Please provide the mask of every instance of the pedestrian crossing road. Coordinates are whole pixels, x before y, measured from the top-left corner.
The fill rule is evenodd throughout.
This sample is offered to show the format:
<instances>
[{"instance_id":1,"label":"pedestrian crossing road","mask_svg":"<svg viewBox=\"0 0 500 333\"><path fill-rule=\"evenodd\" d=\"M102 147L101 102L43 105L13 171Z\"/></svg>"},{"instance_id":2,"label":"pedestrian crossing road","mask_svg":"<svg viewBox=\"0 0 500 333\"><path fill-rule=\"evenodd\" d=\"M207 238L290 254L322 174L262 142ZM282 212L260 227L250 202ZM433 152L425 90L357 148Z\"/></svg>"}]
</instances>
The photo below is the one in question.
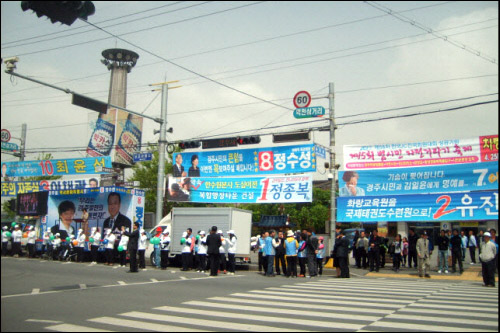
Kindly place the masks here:
<instances>
[{"instance_id":1,"label":"pedestrian crossing road","mask_svg":"<svg viewBox=\"0 0 500 333\"><path fill-rule=\"evenodd\" d=\"M426 281L416 281L381 279L340 279L325 278L247 291L186 301L176 306L166 305L152 308L148 311L131 311L118 313L114 316L95 317L86 320L86 325L66 323L47 323L41 326L47 331L88 331L92 332L121 331L159 331L163 332L178 331L186 332L233 331L266 331L270 332L285 331L301 332L308 331L346 331L369 332L391 331L498 332L498 288L485 288L478 284L462 283L447 283Z\"/></svg>"}]
</instances>

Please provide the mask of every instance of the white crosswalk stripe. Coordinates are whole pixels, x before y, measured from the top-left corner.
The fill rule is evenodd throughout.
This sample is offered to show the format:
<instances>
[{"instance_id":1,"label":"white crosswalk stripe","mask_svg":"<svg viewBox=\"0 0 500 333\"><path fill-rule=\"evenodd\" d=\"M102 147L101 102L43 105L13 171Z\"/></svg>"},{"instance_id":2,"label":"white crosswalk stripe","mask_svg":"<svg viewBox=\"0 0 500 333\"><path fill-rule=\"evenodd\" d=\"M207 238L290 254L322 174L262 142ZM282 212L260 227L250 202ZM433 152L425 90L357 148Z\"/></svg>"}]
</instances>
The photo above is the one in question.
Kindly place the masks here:
<instances>
[{"instance_id":1,"label":"white crosswalk stripe","mask_svg":"<svg viewBox=\"0 0 500 333\"><path fill-rule=\"evenodd\" d=\"M221 329L235 331L267 331L271 332L292 331L299 332L321 330L371 332L393 330L443 331L480 332L485 331L498 332L498 288L486 290L479 285L465 285L461 283L421 283L402 281L374 279L334 280L333 279L266 287L196 300L190 300L175 306L167 305L153 308L149 311L133 311L107 316L88 319L89 327L67 323L48 326L46 329L56 331L100 331L131 329L145 331L220 331ZM467 295L462 295L462 287L467 290Z\"/></svg>"}]
</instances>

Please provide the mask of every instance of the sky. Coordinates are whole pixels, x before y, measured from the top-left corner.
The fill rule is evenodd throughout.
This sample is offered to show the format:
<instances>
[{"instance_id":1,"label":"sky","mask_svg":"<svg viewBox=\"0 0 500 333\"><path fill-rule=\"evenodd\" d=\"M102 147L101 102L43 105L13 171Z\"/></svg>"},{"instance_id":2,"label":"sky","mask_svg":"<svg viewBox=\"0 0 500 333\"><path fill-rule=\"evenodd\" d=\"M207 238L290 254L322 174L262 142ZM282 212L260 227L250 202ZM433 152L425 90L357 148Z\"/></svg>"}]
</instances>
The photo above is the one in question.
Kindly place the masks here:
<instances>
[{"instance_id":1,"label":"sky","mask_svg":"<svg viewBox=\"0 0 500 333\"><path fill-rule=\"evenodd\" d=\"M128 77L127 108L155 117L161 116L161 96L150 84L174 80L182 87L168 91L167 126L173 128L168 141L261 134L262 147L273 146L271 133L328 126L328 119L294 119L293 96L300 91L306 90L314 97L311 106L330 107L327 97L329 83L334 83L334 114L338 127L335 133L336 163L341 164L343 145L401 143L448 139L470 138L498 133L498 2L464 1L433 2L421 1L389 2L187 2L132 2L94 2L97 11L87 19L91 24L78 20L71 26L52 24L46 17L39 18L31 11L22 12L19 1L1 1L1 59L18 56L17 73L27 76L104 101L108 98L110 73L101 62L103 49L124 48L138 53L140 57ZM54 158L83 158L98 113L71 105L71 96L60 91L8 75L2 63L1 86L1 124L15 137L21 137L21 124L27 124L26 160L36 160L41 152L50 152ZM144 119L142 144L157 142L159 125L152 120ZM329 132L313 131L312 141L325 147L329 147ZM379 118L463 107L456 110L385 120ZM327 179L321 158L315 179ZM2 153L2 161L16 161L16 157ZM483 105L469 105L493 101Z\"/></svg>"}]
</instances>

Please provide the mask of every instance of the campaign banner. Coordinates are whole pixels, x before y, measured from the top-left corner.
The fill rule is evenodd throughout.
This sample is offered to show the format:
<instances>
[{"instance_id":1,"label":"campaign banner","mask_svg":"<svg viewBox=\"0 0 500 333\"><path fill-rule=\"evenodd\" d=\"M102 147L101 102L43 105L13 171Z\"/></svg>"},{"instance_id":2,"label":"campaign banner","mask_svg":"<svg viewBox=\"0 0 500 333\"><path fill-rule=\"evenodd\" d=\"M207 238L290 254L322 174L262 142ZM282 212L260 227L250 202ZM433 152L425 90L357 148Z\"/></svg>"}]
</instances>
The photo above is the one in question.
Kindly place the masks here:
<instances>
[{"instance_id":1,"label":"campaign banner","mask_svg":"<svg viewBox=\"0 0 500 333\"><path fill-rule=\"evenodd\" d=\"M76 236L78 229L83 227L81 221L83 209L87 210L89 214L88 225L88 230L84 230L88 235L92 227L99 227L102 235L103 233L103 228L109 227L109 218L112 214L116 218L115 227L118 222L132 230L132 223L138 221L142 227L143 223L145 194L143 190L130 189L118 187L102 187L98 188L76 189L71 190L49 191L48 208L48 214L42 218L42 224L44 231L48 230L54 233L64 230L68 234L72 234ZM59 212L60 206L63 211L67 209L72 212L74 206L74 213L66 222ZM113 197L118 198L114 204L108 204L108 199Z\"/></svg>"},{"instance_id":2,"label":"campaign banner","mask_svg":"<svg viewBox=\"0 0 500 333\"><path fill-rule=\"evenodd\" d=\"M208 177L254 175L277 174L301 173L314 172L316 169L316 161L315 146L311 143L310 145L288 146L218 151L208 151L189 153L173 153L174 164L173 177Z\"/></svg>"},{"instance_id":3,"label":"campaign banner","mask_svg":"<svg viewBox=\"0 0 500 333\"><path fill-rule=\"evenodd\" d=\"M85 158L63 159L27 161L8 162L2 163L2 171L5 165L5 172L7 177L20 177L43 176L57 176L72 175L93 174L108 173L106 172L98 171L100 167L112 168L111 158L108 156L102 156L100 157L89 157Z\"/></svg>"},{"instance_id":4,"label":"campaign banner","mask_svg":"<svg viewBox=\"0 0 500 333\"><path fill-rule=\"evenodd\" d=\"M55 190L65 190L98 187L100 181L96 178L86 178L84 179L80 179L64 180L60 179L56 180L23 181L9 182L1 182L1 196L10 197L15 197L19 194Z\"/></svg>"},{"instance_id":5,"label":"campaign banner","mask_svg":"<svg viewBox=\"0 0 500 333\"><path fill-rule=\"evenodd\" d=\"M312 202L312 174L304 175L267 177L221 178L200 177L198 178L176 178L170 177L167 192L167 201L209 203L301 203Z\"/></svg>"},{"instance_id":6,"label":"campaign banner","mask_svg":"<svg viewBox=\"0 0 500 333\"><path fill-rule=\"evenodd\" d=\"M444 165L498 161L498 134L465 139L443 140L411 143L395 144L367 145L348 145L343 147L343 164L344 170L352 170L390 168L419 167L424 167L438 165Z\"/></svg>"},{"instance_id":7,"label":"campaign banner","mask_svg":"<svg viewBox=\"0 0 500 333\"><path fill-rule=\"evenodd\" d=\"M458 192L488 190L493 190L498 189L498 162L485 162L481 163L465 164L427 167L411 168L374 169L355 171L343 171L339 172L339 197L354 196L367 196L382 195L405 194L421 194L443 192Z\"/></svg>"},{"instance_id":8,"label":"campaign banner","mask_svg":"<svg viewBox=\"0 0 500 333\"><path fill-rule=\"evenodd\" d=\"M492 220L498 219L498 191L485 191L483 192L454 193L416 195L376 196L370 196L358 198L339 197L337 201L337 221L342 222L398 221L404 222L413 221L427 221L432 222L447 221Z\"/></svg>"}]
</instances>

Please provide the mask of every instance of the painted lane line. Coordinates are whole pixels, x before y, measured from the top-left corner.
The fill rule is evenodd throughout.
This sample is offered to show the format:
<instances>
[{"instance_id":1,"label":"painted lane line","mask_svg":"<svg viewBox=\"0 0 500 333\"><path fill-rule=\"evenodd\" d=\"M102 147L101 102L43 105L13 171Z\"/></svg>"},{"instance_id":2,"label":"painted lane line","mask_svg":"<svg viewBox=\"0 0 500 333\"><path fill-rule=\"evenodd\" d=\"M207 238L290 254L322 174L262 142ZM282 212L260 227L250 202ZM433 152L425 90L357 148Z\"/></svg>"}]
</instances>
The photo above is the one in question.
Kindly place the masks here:
<instances>
[{"instance_id":1,"label":"painted lane line","mask_svg":"<svg viewBox=\"0 0 500 333\"><path fill-rule=\"evenodd\" d=\"M148 330L162 332L208 332L203 330L197 329L191 329L183 327L177 326L159 324L153 323L149 323L142 321L122 319L123 318L103 317L88 319L88 321L104 324L133 328L143 330Z\"/></svg>"},{"instance_id":2,"label":"painted lane line","mask_svg":"<svg viewBox=\"0 0 500 333\"><path fill-rule=\"evenodd\" d=\"M40 289L38 288L34 288L31 293L33 295L39 294L40 293Z\"/></svg>"},{"instance_id":3,"label":"painted lane line","mask_svg":"<svg viewBox=\"0 0 500 333\"><path fill-rule=\"evenodd\" d=\"M57 325L46 327L45 328L45 329L62 332L115 332L113 331L106 330L100 329L96 329L85 326L81 326L69 324L59 324L61 325Z\"/></svg>"}]
</instances>

